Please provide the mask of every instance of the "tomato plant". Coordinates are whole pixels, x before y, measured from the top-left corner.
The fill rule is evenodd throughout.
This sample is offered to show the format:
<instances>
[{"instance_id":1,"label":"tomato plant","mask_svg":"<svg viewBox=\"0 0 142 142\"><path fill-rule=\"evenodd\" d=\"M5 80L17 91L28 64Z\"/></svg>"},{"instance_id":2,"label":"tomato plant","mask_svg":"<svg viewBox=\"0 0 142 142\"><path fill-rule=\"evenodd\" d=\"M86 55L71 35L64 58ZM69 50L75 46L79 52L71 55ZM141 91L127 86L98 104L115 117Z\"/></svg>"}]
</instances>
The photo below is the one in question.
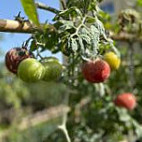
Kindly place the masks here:
<instances>
[{"instance_id":1,"label":"tomato plant","mask_svg":"<svg viewBox=\"0 0 142 142\"><path fill-rule=\"evenodd\" d=\"M32 82L43 81L46 83L51 81L60 82L68 87L68 94L67 92L68 104L71 109L70 114L63 114L63 124L59 128L63 131L68 142L74 141L75 142L102 142L107 141L111 142L123 140L131 135L137 138L142 137L142 129L140 119L141 113L135 113L139 111L139 104L142 98L138 95L142 93L140 90L141 83L137 77L134 77L135 74L140 77L141 69L137 68L134 72L134 67L142 63L139 60L135 63L133 59L133 54L135 51L132 44L136 41L141 43L142 25L141 14L133 9L127 9L122 11L116 19L102 11L99 6L101 0L66 0L68 1L61 0L62 9L60 10L49 7L46 6L46 9L55 14L52 24L47 22L41 24L38 19L37 9L36 6L45 9L45 6L39 4L35 4L33 0L21 0L23 8L28 17L32 22L28 22L34 27L31 31L31 37L26 41L28 53L32 53L35 57L26 59L29 55L19 60L19 56L9 61L6 54L6 64L8 61L8 67L10 71L16 73L18 67L18 74L17 76L26 82ZM54 55L60 51L66 60L62 65L55 57L42 57L42 53L48 50ZM58 140L62 142L65 138L59 136L55 130L55 134L48 136L47 139L55 141ZM113 40L122 40L128 43L130 48L125 51L122 47L120 50L119 45L124 46ZM134 5L135 7L142 2L138 0ZM122 94L125 91L131 92ZM138 94L137 96L131 95L133 94ZM129 56L128 60L125 59ZM117 96L116 94L121 94ZM127 110L132 110L131 112Z\"/></svg>"}]
</instances>

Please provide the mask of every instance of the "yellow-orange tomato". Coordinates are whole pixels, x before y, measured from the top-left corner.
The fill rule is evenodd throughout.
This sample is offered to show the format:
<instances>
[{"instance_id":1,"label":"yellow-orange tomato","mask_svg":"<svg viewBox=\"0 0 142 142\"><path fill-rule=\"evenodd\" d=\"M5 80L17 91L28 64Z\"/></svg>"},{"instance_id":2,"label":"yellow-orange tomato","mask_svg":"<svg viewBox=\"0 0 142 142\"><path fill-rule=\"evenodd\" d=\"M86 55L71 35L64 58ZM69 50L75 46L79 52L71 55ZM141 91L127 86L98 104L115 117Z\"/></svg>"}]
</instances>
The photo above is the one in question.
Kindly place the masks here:
<instances>
[{"instance_id":1,"label":"yellow-orange tomato","mask_svg":"<svg viewBox=\"0 0 142 142\"><path fill-rule=\"evenodd\" d=\"M105 54L104 57L105 61L108 62L108 63L110 66L112 70L117 70L119 68L121 61L119 57L113 52L109 52Z\"/></svg>"}]
</instances>

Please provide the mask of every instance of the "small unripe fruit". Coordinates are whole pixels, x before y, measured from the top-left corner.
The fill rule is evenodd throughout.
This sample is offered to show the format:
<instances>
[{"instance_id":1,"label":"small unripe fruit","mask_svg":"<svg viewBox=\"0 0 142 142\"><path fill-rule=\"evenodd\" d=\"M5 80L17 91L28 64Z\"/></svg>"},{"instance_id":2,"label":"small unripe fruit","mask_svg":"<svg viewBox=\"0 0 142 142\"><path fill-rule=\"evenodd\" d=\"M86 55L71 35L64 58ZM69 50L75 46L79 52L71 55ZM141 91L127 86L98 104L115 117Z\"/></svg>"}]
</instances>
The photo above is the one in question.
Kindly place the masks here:
<instances>
[{"instance_id":1,"label":"small unripe fruit","mask_svg":"<svg viewBox=\"0 0 142 142\"><path fill-rule=\"evenodd\" d=\"M116 99L114 101L115 105L119 107L123 107L129 110L133 110L136 106L136 99L134 95L130 93L124 93L119 95L118 95Z\"/></svg>"},{"instance_id":2,"label":"small unripe fruit","mask_svg":"<svg viewBox=\"0 0 142 142\"><path fill-rule=\"evenodd\" d=\"M89 82L93 83L97 83L104 82L110 75L110 67L109 65L106 61L99 59L95 60L93 60L87 61L87 62L83 64L82 71L84 78Z\"/></svg>"},{"instance_id":3,"label":"small unripe fruit","mask_svg":"<svg viewBox=\"0 0 142 142\"><path fill-rule=\"evenodd\" d=\"M26 48L13 48L9 50L6 54L5 58L5 62L7 69L11 72L15 74L17 73L18 66L21 61L27 58L29 58L33 56Z\"/></svg>"},{"instance_id":4,"label":"small unripe fruit","mask_svg":"<svg viewBox=\"0 0 142 142\"><path fill-rule=\"evenodd\" d=\"M60 63L57 58L53 57L49 57L42 59L42 61L41 61L43 65L45 68L45 73L43 79L45 81L55 81L61 76L63 68L61 64Z\"/></svg>"},{"instance_id":5,"label":"small unripe fruit","mask_svg":"<svg viewBox=\"0 0 142 142\"><path fill-rule=\"evenodd\" d=\"M45 70L43 65L35 59L33 58L29 58L24 60L19 64L18 71L18 77L22 80L26 82L35 82L41 80L43 78Z\"/></svg>"},{"instance_id":6,"label":"small unripe fruit","mask_svg":"<svg viewBox=\"0 0 142 142\"><path fill-rule=\"evenodd\" d=\"M107 61L110 66L112 70L117 70L119 68L121 61L119 57L113 52L109 52L104 55L104 60Z\"/></svg>"}]
</instances>

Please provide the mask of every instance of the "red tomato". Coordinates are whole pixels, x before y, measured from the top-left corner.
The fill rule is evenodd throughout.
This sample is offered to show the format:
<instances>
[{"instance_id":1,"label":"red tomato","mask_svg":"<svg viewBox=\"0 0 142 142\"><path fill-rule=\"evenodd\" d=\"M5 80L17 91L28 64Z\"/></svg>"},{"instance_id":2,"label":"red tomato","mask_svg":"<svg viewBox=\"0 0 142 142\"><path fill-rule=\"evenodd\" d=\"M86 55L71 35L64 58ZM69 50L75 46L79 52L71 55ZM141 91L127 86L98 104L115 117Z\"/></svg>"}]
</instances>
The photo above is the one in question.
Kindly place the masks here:
<instances>
[{"instance_id":1,"label":"red tomato","mask_svg":"<svg viewBox=\"0 0 142 142\"><path fill-rule=\"evenodd\" d=\"M92 60L91 60L83 64L82 71L84 78L89 82L93 83L97 83L104 82L110 75L110 67L109 65L106 61L99 59L94 61Z\"/></svg>"},{"instance_id":2,"label":"red tomato","mask_svg":"<svg viewBox=\"0 0 142 142\"><path fill-rule=\"evenodd\" d=\"M134 95L130 93L124 93L119 95L118 95L116 99L114 101L115 105L119 107L123 107L129 110L133 110L136 106L136 99Z\"/></svg>"}]
</instances>

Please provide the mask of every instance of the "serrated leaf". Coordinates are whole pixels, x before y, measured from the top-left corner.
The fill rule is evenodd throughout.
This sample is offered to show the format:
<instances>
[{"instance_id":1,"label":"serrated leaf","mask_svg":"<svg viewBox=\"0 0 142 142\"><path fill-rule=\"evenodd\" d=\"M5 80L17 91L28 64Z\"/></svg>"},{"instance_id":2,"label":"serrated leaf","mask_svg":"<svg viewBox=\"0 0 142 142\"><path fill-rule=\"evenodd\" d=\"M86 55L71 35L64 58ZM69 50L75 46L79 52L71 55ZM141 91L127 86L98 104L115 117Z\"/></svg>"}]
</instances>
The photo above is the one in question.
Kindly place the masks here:
<instances>
[{"instance_id":1,"label":"serrated leaf","mask_svg":"<svg viewBox=\"0 0 142 142\"><path fill-rule=\"evenodd\" d=\"M119 109L118 107L117 112L118 112L120 121L125 122L132 120L131 119L130 115L128 114L126 109Z\"/></svg>"},{"instance_id":2,"label":"serrated leaf","mask_svg":"<svg viewBox=\"0 0 142 142\"><path fill-rule=\"evenodd\" d=\"M86 44L90 44L89 45L91 44L91 40L89 36L86 34L81 34L80 36L83 40L84 42L85 40Z\"/></svg>"},{"instance_id":3,"label":"serrated leaf","mask_svg":"<svg viewBox=\"0 0 142 142\"><path fill-rule=\"evenodd\" d=\"M86 22L89 23L94 23L95 22L95 18L90 16L87 16L86 18Z\"/></svg>"},{"instance_id":4,"label":"serrated leaf","mask_svg":"<svg viewBox=\"0 0 142 142\"><path fill-rule=\"evenodd\" d=\"M96 27L92 25L90 28L91 30L91 36L92 34L91 39L92 47L94 56L97 55L99 46L98 46L100 39L100 32Z\"/></svg>"},{"instance_id":5,"label":"serrated leaf","mask_svg":"<svg viewBox=\"0 0 142 142\"><path fill-rule=\"evenodd\" d=\"M86 28L82 28L80 31L80 37L81 37L84 42L85 40L85 43L90 45L91 43L91 37L90 39L91 34L89 32Z\"/></svg>"},{"instance_id":6,"label":"serrated leaf","mask_svg":"<svg viewBox=\"0 0 142 142\"><path fill-rule=\"evenodd\" d=\"M83 40L79 35L78 40L78 44L79 48L83 55L85 54L85 48L83 42Z\"/></svg>"},{"instance_id":7,"label":"serrated leaf","mask_svg":"<svg viewBox=\"0 0 142 142\"><path fill-rule=\"evenodd\" d=\"M21 0L22 5L26 14L28 17L34 24L39 25L38 14L37 13L36 6L34 0Z\"/></svg>"},{"instance_id":8,"label":"serrated leaf","mask_svg":"<svg viewBox=\"0 0 142 142\"><path fill-rule=\"evenodd\" d=\"M72 21L60 20L59 22L63 24L64 25L60 26L59 31L60 29L60 32L74 28L74 25Z\"/></svg>"},{"instance_id":9,"label":"serrated leaf","mask_svg":"<svg viewBox=\"0 0 142 142\"><path fill-rule=\"evenodd\" d=\"M91 30L91 34L96 37L100 36L100 32L99 29L98 29L93 25L92 24L90 28Z\"/></svg>"},{"instance_id":10,"label":"serrated leaf","mask_svg":"<svg viewBox=\"0 0 142 142\"><path fill-rule=\"evenodd\" d=\"M76 52L78 49L78 45L76 39L73 39L72 37L71 42L71 46L73 51Z\"/></svg>"},{"instance_id":11,"label":"serrated leaf","mask_svg":"<svg viewBox=\"0 0 142 142\"><path fill-rule=\"evenodd\" d=\"M71 17L75 17L82 16L82 14L80 10L76 7L72 7L68 9L61 12L57 15L55 16L54 21L57 20L61 19L60 18L60 17L64 17L69 18L71 15Z\"/></svg>"},{"instance_id":12,"label":"serrated leaf","mask_svg":"<svg viewBox=\"0 0 142 142\"><path fill-rule=\"evenodd\" d=\"M74 26L73 21L63 20L59 20L60 23L72 26Z\"/></svg>"},{"instance_id":13,"label":"serrated leaf","mask_svg":"<svg viewBox=\"0 0 142 142\"><path fill-rule=\"evenodd\" d=\"M96 17L95 27L100 31L101 35L105 35L105 31L103 23L97 18Z\"/></svg>"}]
</instances>

